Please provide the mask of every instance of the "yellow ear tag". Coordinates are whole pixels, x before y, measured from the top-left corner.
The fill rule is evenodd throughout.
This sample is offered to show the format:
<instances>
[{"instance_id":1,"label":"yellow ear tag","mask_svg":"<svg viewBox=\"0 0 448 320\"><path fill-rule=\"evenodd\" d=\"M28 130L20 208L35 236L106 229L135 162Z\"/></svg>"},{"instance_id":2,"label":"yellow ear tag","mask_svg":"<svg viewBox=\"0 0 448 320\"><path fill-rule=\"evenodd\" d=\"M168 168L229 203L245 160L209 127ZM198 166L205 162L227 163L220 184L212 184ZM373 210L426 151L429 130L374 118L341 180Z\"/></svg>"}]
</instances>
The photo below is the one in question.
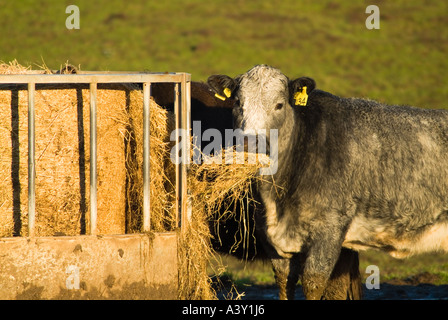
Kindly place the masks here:
<instances>
[{"instance_id":1,"label":"yellow ear tag","mask_svg":"<svg viewBox=\"0 0 448 320\"><path fill-rule=\"evenodd\" d=\"M223 91L227 98L230 98L231 96L231 90L229 88L225 88Z\"/></svg>"},{"instance_id":2,"label":"yellow ear tag","mask_svg":"<svg viewBox=\"0 0 448 320\"><path fill-rule=\"evenodd\" d=\"M226 98L222 96L217 93L216 92L215 97L223 101L227 100L226 99Z\"/></svg>"},{"instance_id":3,"label":"yellow ear tag","mask_svg":"<svg viewBox=\"0 0 448 320\"><path fill-rule=\"evenodd\" d=\"M302 87L302 92L296 92L294 96L295 101L295 105L306 106L307 102L308 96L306 92L307 87L306 86Z\"/></svg>"},{"instance_id":4,"label":"yellow ear tag","mask_svg":"<svg viewBox=\"0 0 448 320\"><path fill-rule=\"evenodd\" d=\"M231 90L228 88L224 88L223 92L225 95L226 97L219 95L218 93L215 94L215 98L216 97L221 100L224 101L227 99L225 98L230 98L231 96Z\"/></svg>"}]
</instances>

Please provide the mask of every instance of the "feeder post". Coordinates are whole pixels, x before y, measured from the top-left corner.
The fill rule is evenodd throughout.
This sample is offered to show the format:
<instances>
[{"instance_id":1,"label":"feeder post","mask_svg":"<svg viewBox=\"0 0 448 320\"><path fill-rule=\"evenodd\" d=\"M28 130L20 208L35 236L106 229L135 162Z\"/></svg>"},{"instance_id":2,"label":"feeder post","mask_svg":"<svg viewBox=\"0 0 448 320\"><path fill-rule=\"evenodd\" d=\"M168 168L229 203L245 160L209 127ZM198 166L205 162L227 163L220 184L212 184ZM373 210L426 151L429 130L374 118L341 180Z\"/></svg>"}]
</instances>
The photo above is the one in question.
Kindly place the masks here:
<instances>
[{"instance_id":1,"label":"feeder post","mask_svg":"<svg viewBox=\"0 0 448 320\"><path fill-rule=\"evenodd\" d=\"M182 213L181 217L182 219L181 223L184 228L188 225L191 219L192 210L191 203L190 195L190 191L188 187L188 183L187 176L190 165L191 157L190 149L191 133L191 115L190 111L191 107L191 80L188 78L187 80L187 74L183 74L181 86L182 98L182 102L181 106L182 112L182 128L186 134L183 138L182 144L183 146L183 151L182 158L183 156L182 167L182 175L181 179L182 183Z\"/></svg>"},{"instance_id":2,"label":"feeder post","mask_svg":"<svg viewBox=\"0 0 448 320\"><path fill-rule=\"evenodd\" d=\"M181 176L182 164L177 160L175 164L175 197L176 219L176 227L181 227L181 207L182 193ZM175 82L174 89L174 104L175 126L176 130L180 129L181 121L180 122L181 117L181 113L180 84ZM178 139L175 143L175 158L178 159L180 149L179 143ZM178 130L177 137L181 136Z\"/></svg>"},{"instance_id":3,"label":"feeder post","mask_svg":"<svg viewBox=\"0 0 448 320\"><path fill-rule=\"evenodd\" d=\"M97 90L97 82L91 82L90 85L90 234L95 235L97 234L97 108L96 104Z\"/></svg>"},{"instance_id":4,"label":"feeder post","mask_svg":"<svg viewBox=\"0 0 448 320\"><path fill-rule=\"evenodd\" d=\"M35 233L35 176L36 176L35 169L35 105L34 101L35 89L35 83L31 81L28 85L28 232L30 237L33 237Z\"/></svg>"},{"instance_id":5,"label":"feeder post","mask_svg":"<svg viewBox=\"0 0 448 320\"><path fill-rule=\"evenodd\" d=\"M150 82L144 82L143 85L143 103L144 101L143 110L143 232L150 232L150 106L151 84Z\"/></svg>"}]
</instances>

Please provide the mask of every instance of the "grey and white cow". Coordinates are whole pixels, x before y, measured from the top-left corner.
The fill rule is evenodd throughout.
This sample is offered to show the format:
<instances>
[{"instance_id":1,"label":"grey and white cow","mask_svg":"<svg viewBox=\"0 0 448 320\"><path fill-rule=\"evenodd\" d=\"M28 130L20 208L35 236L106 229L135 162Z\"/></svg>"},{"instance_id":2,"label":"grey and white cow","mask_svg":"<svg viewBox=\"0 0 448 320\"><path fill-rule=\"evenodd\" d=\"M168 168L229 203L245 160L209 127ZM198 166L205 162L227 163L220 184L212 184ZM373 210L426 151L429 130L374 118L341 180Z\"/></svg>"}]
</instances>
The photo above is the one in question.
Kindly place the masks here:
<instances>
[{"instance_id":1,"label":"grey and white cow","mask_svg":"<svg viewBox=\"0 0 448 320\"><path fill-rule=\"evenodd\" d=\"M373 248L385 251L398 258L429 251L448 250L448 111L422 109L405 106L390 106L366 99L341 98L315 88L314 80L304 77L291 81L277 69L264 65L258 65L236 78L220 75L210 76L208 85L221 96L227 87L234 102L234 124L243 130L278 128L278 171L273 175L264 177L257 187L265 209L256 226L264 232L267 241L280 256L289 259L299 252L304 255L302 282L306 299L320 299L342 248L358 250ZM302 105L296 105L297 93L306 92L308 100Z\"/></svg>"}]
</instances>

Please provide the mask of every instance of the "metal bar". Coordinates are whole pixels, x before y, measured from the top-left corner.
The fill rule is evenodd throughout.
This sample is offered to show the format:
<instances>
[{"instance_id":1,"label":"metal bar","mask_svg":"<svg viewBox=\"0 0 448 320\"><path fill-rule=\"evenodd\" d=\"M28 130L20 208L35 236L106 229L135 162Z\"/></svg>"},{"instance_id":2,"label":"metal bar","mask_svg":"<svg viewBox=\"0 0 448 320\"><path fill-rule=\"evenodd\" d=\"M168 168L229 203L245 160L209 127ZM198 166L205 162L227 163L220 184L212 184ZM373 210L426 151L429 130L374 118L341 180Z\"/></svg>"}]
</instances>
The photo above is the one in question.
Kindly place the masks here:
<instances>
[{"instance_id":1,"label":"metal bar","mask_svg":"<svg viewBox=\"0 0 448 320\"><path fill-rule=\"evenodd\" d=\"M143 231L146 232L150 231L150 105L151 83L143 83L143 151Z\"/></svg>"},{"instance_id":2,"label":"metal bar","mask_svg":"<svg viewBox=\"0 0 448 320\"><path fill-rule=\"evenodd\" d=\"M184 132L184 136L182 138L182 147L181 184L182 195L181 200L181 226L184 231L187 224L188 225L191 219L191 204L188 193L187 176L187 172L189 167L190 161L190 116L190 82L186 80L186 76L181 83L181 126Z\"/></svg>"},{"instance_id":3,"label":"metal bar","mask_svg":"<svg viewBox=\"0 0 448 320\"><path fill-rule=\"evenodd\" d=\"M190 162L189 160L190 154L190 145L189 141L190 135L190 122L188 108L189 108L188 103L190 101L189 96L189 92L188 88L190 83L184 79L181 83L181 126L187 135L182 142L183 149L184 151L182 155L183 163L184 167L187 167ZM186 178L186 171L185 176Z\"/></svg>"},{"instance_id":4,"label":"metal bar","mask_svg":"<svg viewBox=\"0 0 448 320\"><path fill-rule=\"evenodd\" d=\"M182 190L181 179L182 167L180 162L176 160L175 166L175 192L176 200L175 198L176 204L176 226L181 228L181 221L182 217L181 212ZM174 102L175 124L175 128L178 130L180 129L181 121L180 122L181 116L181 111L180 90L180 86L177 82L174 87ZM176 159L178 158L180 149L179 141L176 139L175 145ZM180 132L178 131L178 138Z\"/></svg>"},{"instance_id":5,"label":"metal bar","mask_svg":"<svg viewBox=\"0 0 448 320\"><path fill-rule=\"evenodd\" d=\"M159 83L170 83L168 82L180 83L185 75L184 73L172 74L147 74L143 73L139 74L127 74L123 73L109 74L102 74L99 73L95 74L31 74L9 75L0 75L0 83L8 84L15 83L21 83L26 84L31 82L38 83L52 84L65 83L142 83L146 82Z\"/></svg>"},{"instance_id":6,"label":"metal bar","mask_svg":"<svg viewBox=\"0 0 448 320\"><path fill-rule=\"evenodd\" d=\"M94 83L90 83L90 233L93 235L97 234L97 109L96 103L97 91L97 83L93 82Z\"/></svg>"},{"instance_id":7,"label":"metal bar","mask_svg":"<svg viewBox=\"0 0 448 320\"><path fill-rule=\"evenodd\" d=\"M28 83L28 233L30 237L33 237L35 233L35 176L35 109L34 99L35 89L35 83Z\"/></svg>"},{"instance_id":8,"label":"metal bar","mask_svg":"<svg viewBox=\"0 0 448 320\"><path fill-rule=\"evenodd\" d=\"M188 132L191 133L191 82L190 80L186 80L186 93L185 91L186 97L186 108L187 116L186 114L187 128ZM186 74L185 77L186 78L187 78Z\"/></svg>"},{"instance_id":9,"label":"metal bar","mask_svg":"<svg viewBox=\"0 0 448 320\"><path fill-rule=\"evenodd\" d=\"M190 144L191 138L191 80L185 74L186 82L186 93L185 91L186 97L186 117L188 137L188 145L191 146L191 142ZM191 220L192 216L192 200L190 188L188 186L188 178L187 180L188 171L186 173L186 182L185 187L187 191L187 212L186 216L188 224ZM191 153L188 154L189 160L187 164L187 171L188 169L189 170L191 158Z\"/></svg>"}]
</instances>

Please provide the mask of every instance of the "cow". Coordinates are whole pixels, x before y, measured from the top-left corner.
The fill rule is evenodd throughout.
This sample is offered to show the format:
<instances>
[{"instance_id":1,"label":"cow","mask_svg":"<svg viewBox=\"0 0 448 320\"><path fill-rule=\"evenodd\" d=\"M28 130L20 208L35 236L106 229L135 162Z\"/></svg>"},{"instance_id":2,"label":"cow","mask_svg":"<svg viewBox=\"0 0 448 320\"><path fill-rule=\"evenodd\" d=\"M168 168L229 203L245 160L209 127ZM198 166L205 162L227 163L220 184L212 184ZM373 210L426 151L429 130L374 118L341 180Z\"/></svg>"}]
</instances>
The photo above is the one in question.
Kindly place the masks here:
<instances>
[{"instance_id":1,"label":"cow","mask_svg":"<svg viewBox=\"0 0 448 320\"><path fill-rule=\"evenodd\" d=\"M210 226L213 248L218 252L231 255L241 259L249 260L260 259L271 259L276 281L279 288L279 299L293 299L301 265L301 258L298 254L292 259L285 259L281 257L268 245L261 246L260 243L265 243L263 233L255 232L253 236L251 230L245 230L251 234L249 238L250 242L246 248L235 246L235 234L239 233L241 227L234 219L220 219L216 218L222 213L217 213L216 217L210 217ZM224 138L226 129L233 129L232 101L228 99L217 98L208 85L202 82L191 82L191 123L193 127L193 121L201 121L201 134L206 130L211 128L219 130ZM342 251L340 258L323 295L324 299L360 299L362 295L361 277L359 273L359 259L357 253L348 249ZM166 107L170 112L174 110L173 84L154 83L151 90L151 94L157 104ZM249 215L248 224L255 224L255 215L258 210L263 210L259 207L255 207L256 202L252 202L249 206L244 208ZM240 208L236 206L235 211L240 213ZM221 141L222 145L226 141ZM290 265L295 266L290 269ZM219 224L219 228L215 227Z\"/></svg>"},{"instance_id":2,"label":"cow","mask_svg":"<svg viewBox=\"0 0 448 320\"><path fill-rule=\"evenodd\" d=\"M206 80L211 89L219 95L227 94L234 103L233 111L235 127L245 132L273 129L278 131L278 141L272 141L267 137L270 150L276 149L278 165L277 171L258 180L257 189L265 209L257 218L256 227L265 235L266 243L281 257L289 260L303 254L303 270L297 271L299 264L291 263L290 274L300 272L305 299L321 299L340 255L346 249L358 251L372 248L384 251L397 258L432 251L448 251L448 111L423 109L409 106L393 106L366 99L339 97L316 88L313 78L303 77L291 80L276 68L265 65L257 65L245 73L234 78L224 75L212 75Z\"/></svg>"},{"instance_id":3,"label":"cow","mask_svg":"<svg viewBox=\"0 0 448 320\"><path fill-rule=\"evenodd\" d=\"M238 214L242 212L245 214L247 220L243 223L237 219L222 219L222 212L217 212L215 217L211 217L210 222L210 228L212 236L211 242L214 250L219 253L235 257L243 261L270 260L276 283L279 289L279 300L293 300L295 296L295 291L297 282L302 271L304 257L301 253L296 255L291 259L285 259L279 256L266 241L265 236L259 229L253 227L256 222L256 217L263 208L258 198L254 195L256 200L248 203L232 203L234 212ZM322 299L329 300L357 300L361 299L363 294L362 289L361 276L359 272L359 260L358 253L352 250L346 249L342 249L339 259L331 275L330 279L322 296ZM241 212L240 206L244 207ZM241 241L245 243L236 244ZM245 231L246 235L242 235Z\"/></svg>"}]
</instances>

